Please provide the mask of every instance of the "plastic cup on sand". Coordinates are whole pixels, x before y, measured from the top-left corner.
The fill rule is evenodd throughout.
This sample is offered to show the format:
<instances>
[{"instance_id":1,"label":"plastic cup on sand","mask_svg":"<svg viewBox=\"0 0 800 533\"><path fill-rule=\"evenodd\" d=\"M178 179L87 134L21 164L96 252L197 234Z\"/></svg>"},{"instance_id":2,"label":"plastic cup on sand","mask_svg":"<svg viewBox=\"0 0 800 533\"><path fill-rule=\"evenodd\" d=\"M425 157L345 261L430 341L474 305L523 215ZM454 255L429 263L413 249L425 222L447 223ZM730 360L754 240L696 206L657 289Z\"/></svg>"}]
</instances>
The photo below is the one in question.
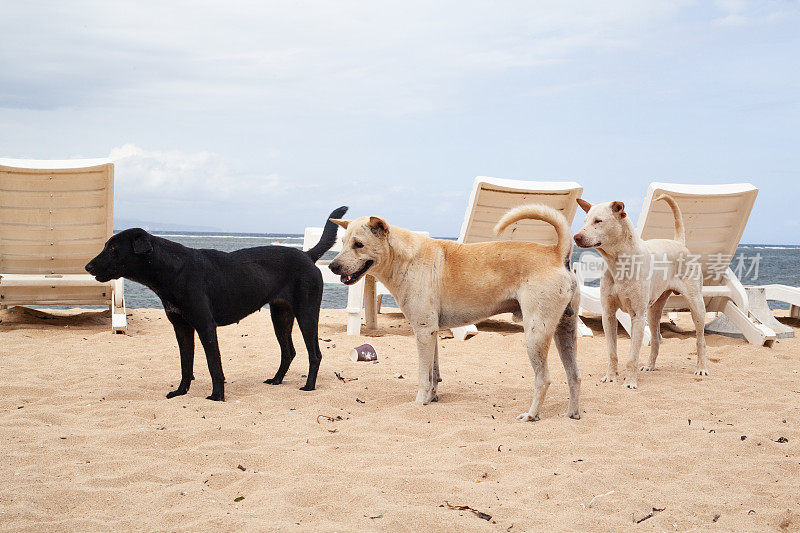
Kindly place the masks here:
<instances>
[{"instance_id":1,"label":"plastic cup on sand","mask_svg":"<svg viewBox=\"0 0 800 533\"><path fill-rule=\"evenodd\" d=\"M350 357L352 361L377 361L377 354L374 347L369 343L358 346L351 350Z\"/></svg>"}]
</instances>

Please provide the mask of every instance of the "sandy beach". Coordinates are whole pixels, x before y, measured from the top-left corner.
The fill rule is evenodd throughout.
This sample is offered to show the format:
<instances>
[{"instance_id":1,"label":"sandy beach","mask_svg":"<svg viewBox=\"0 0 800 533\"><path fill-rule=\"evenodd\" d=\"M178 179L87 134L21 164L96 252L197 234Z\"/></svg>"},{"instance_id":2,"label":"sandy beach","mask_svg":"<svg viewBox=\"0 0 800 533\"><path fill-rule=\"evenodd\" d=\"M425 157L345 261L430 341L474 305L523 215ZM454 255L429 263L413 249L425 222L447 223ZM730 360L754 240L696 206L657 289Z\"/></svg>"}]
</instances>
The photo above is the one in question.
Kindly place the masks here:
<instances>
[{"instance_id":1,"label":"sandy beach","mask_svg":"<svg viewBox=\"0 0 800 533\"><path fill-rule=\"evenodd\" d=\"M523 348L522 328L506 315L480 324L480 333L463 343L440 333L442 380L439 404L415 405L417 358L411 329L399 311L388 310L379 316L379 329L359 337L346 337L343 311L321 311L320 342L324 356L316 392L298 391L309 364L296 327L298 355L281 387L263 383L277 368L279 351L266 310L218 331L227 381L225 404L205 400L212 387L199 342L195 360L195 381L187 396L168 400L164 396L179 380L179 359L173 331L161 310L131 310L127 335L111 335L107 313L80 310L43 312L19 308L0 311L0 355L3 365L0 401L0 529L5 530L346 530L606 530L627 527L653 513L635 527L646 530L797 530L800 526L800 339L780 340L770 349L719 336L707 336L711 377L694 376L695 341L688 317L681 314L675 326L664 318L662 351L656 372L641 374L638 391L599 382L606 365L600 320L586 320L596 336L579 340L579 360L583 377L582 420L563 418L568 398L563 368L553 349L549 361L553 379L539 423L517 423L514 416L530 407L533 375ZM350 362L349 349L364 342L373 343L380 357L377 363ZM489 521L471 511L447 508L464 505L491 516ZM620 353L626 353L630 340L620 333ZM781 317L799 333L800 321Z\"/></svg>"}]
</instances>

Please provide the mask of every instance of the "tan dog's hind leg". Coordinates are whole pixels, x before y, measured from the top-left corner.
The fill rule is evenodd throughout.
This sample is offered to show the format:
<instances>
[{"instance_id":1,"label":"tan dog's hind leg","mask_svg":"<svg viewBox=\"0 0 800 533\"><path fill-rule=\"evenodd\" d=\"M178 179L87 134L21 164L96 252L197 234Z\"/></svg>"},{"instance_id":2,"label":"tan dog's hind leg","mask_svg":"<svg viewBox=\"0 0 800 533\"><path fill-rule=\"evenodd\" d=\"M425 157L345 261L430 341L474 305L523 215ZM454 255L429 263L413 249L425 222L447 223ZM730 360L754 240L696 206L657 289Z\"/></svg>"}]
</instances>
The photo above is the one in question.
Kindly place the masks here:
<instances>
[{"instance_id":1,"label":"tan dog's hind leg","mask_svg":"<svg viewBox=\"0 0 800 533\"><path fill-rule=\"evenodd\" d=\"M420 402L425 405L438 400L438 383L434 374L434 364L436 359L437 345L438 341L437 330L430 331L428 328L415 333L417 343L419 359L418 392L415 402Z\"/></svg>"},{"instance_id":2,"label":"tan dog's hind leg","mask_svg":"<svg viewBox=\"0 0 800 533\"><path fill-rule=\"evenodd\" d=\"M434 382L438 389L438 383L442 382L439 365L438 340L435 342L434 363L434 367L433 372L434 378ZM437 398L432 401L438 401L438 398Z\"/></svg>"},{"instance_id":3,"label":"tan dog's hind leg","mask_svg":"<svg viewBox=\"0 0 800 533\"><path fill-rule=\"evenodd\" d=\"M638 387L637 374L638 376L638 362L643 340L645 323L644 314L642 311L631 313L632 329L630 351L629 357L626 363L626 368L627 374L623 384L626 388L635 389Z\"/></svg>"},{"instance_id":4,"label":"tan dog's hind leg","mask_svg":"<svg viewBox=\"0 0 800 533\"><path fill-rule=\"evenodd\" d=\"M528 314L524 319L525 338L528 355L535 374L534 383L534 398L530 410L517 416L519 421L538 421L540 409L549 386L551 382L547 362L547 357L550 339L545 330L543 321Z\"/></svg>"},{"instance_id":5,"label":"tan dog's hind leg","mask_svg":"<svg viewBox=\"0 0 800 533\"><path fill-rule=\"evenodd\" d=\"M570 398L566 416L575 419L580 419L580 386L581 378L577 363L576 353L577 341L577 313L575 312L570 316L562 315L561 319L556 329L554 336L555 343L557 348L563 365L565 369L569 388ZM577 309L577 302L572 306Z\"/></svg>"},{"instance_id":6,"label":"tan dog's hind leg","mask_svg":"<svg viewBox=\"0 0 800 533\"><path fill-rule=\"evenodd\" d=\"M617 337L618 321L616 317L618 306L611 302L604 300L603 303L602 322L606 343L608 358L607 374L600 380L603 382L614 382L618 377Z\"/></svg>"},{"instance_id":7,"label":"tan dog's hind leg","mask_svg":"<svg viewBox=\"0 0 800 533\"><path fill-rule=\"evenodd\" d=\"M650 356L647 364L641 367L641 371L651 371L655 370L655 365L657 357L659 353L660 343L662 339L660 332L660 320L667 300L671 294L671 291L666 291L647 311L647 319L651 334L651 339Z\"/></svg>"},{"instance_id":8,"label":"tan dog's hind leg","mask_svg":"<svg viewBox=\"0 0 800 533\"><path fill-rule=\"evenodd\" d=\"M689 307L696 330L697 356L697 365L695 375L705 376L709 375L706 359L706 345L704 335L706 309L702 295L702 287L698 287L694 282L684 282L684 289L683 293Z\"/></svg>"}]
</instances>

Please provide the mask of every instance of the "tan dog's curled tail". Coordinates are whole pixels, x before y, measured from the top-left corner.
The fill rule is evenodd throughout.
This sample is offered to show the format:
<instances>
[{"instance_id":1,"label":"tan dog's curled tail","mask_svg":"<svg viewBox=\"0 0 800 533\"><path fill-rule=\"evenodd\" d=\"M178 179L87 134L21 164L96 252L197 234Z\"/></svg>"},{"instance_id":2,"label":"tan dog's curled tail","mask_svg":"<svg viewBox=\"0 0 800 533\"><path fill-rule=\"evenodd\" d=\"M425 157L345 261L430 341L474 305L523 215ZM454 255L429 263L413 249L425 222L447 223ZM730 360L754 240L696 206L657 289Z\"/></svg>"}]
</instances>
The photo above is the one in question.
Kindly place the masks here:
<instances>
[{"instance_id":1,"label":"tan dog's curled tail","mask_svg":"<svg viewBox=\"0 0 800 533\"><path fill-rule=\"evenodd\" d=\"M532 204L517 207L507 212L496 225L494 229L496 235L500 234L510 225L521 220L528 219L539 220L551 224L555 229L557 236L557 242L556 247L560 257L565 258L571 253L572 245L571 230L564 216L558 211L548 206L537 204Z\"/></svg>"},{"instance_id":2,"label":"tan dog's curled tail","mask_svg":"<svg viewBox=\"0 0 800 533\"><path fill-rule=\"evenodd\" d=\"M685 228L681 210L673 198L669 195L665 194L661 194L653 201L658 201L662 200L666 202L673 212L675 228L675 233L674 240L679 241L680 243L685 245Z\"/></svg>"}]
</instances>

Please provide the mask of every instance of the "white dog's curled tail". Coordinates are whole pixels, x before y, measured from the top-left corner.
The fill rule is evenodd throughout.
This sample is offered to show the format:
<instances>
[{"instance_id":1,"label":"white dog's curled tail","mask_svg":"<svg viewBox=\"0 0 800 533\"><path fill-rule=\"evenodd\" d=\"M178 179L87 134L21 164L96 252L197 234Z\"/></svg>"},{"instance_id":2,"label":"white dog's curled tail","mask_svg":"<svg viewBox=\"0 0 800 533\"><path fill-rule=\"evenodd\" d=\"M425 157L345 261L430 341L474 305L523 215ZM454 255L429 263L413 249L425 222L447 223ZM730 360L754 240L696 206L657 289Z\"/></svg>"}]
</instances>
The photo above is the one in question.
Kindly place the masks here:
<instances>
[{"instance_id":1,"label":"white dog's curled tail","mask_svg":"<svg viewBox=\"0 0 800 533\"><path fill-rule=\"evenodd\" d=\"M670 195L663 194L656 197L654 201L664 200L669 205L673 213L674 218L675 232L674 240L679 241L680 243L685 245L685 228L681 210L675 201Z\"/></svg>"},{"instance_id":2,"label":"white dog's curled tail","mask_svg":"<svg viewBox=\"0 0 800 533\"><path fill-rule=\"evenodd\" d=\"M557 242L556 246L560 257L565 258L571 253L572 247L572 238L570 228L564 216L558 211L548 206L537 204L531 204L517 207L507 212L496 225L494 229L496 235L500 234L510 225L521 220L527 219L540 220L550 224L554 227L557 235Z\"/></svg>"}]
</instances>

